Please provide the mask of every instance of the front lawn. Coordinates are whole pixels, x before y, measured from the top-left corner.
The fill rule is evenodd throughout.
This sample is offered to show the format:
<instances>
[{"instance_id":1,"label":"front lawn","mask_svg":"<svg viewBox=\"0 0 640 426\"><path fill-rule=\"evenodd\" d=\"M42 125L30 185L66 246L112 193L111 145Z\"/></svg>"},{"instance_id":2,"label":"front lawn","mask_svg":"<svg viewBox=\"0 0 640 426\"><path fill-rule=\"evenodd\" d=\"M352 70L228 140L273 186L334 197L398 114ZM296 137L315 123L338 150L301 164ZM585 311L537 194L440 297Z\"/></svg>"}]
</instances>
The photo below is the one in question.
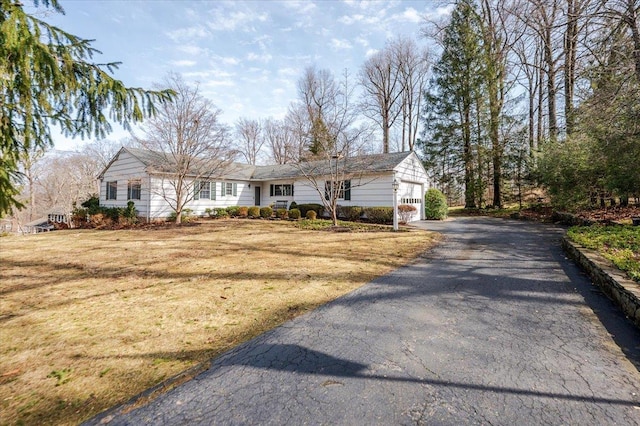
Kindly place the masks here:
<instances>
[{"instance_id":1,"label":"front lawn","mask_svg":"<svg viewBox=\"0 0 640 426\"><path fill-rule=\"evenodd\" d=\"M618 225L610 226L595 225L586 227L573 227L569 229L567 234L571 240L587 248L596 250L606 258L610 260L620 269L624 271L634 280L640 282L640 227L627 225L622 226Z\"/></svg>"},{"instance_id":2,"label":"front lawn","mask_svg":"<svg viewBox=\"0 0 640 426\"><path fill-rule=\"evenodd\" d=\"M368 232L331 232L303 229L291 222L248 220L215 220L187 226L114 231L72 230L17 237L0 237L0 424L76 424L103 410L124 401L150 387L294 317L338 297L406 263L435 244L436 235L422 231L389 232L388 227Z\"/></svg>"}]
</instances>

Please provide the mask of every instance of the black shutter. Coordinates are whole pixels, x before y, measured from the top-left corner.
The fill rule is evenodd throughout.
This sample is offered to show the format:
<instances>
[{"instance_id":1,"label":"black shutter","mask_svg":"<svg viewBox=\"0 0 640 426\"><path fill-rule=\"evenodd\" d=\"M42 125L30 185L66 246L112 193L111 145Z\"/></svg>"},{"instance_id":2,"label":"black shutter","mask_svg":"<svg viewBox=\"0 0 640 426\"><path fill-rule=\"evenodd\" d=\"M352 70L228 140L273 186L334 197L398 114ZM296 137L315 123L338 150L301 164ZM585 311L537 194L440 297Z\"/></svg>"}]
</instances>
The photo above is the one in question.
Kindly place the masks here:
<instances>
[{"instance_id":1,"label":"black shutter","mask_svg":"<svg viewBox=\"0 0 640 426\"><path fill-rule=\"evenodd\" d=\"M350 180L345 180L344 183L344 200L351 200L351 184Z\"/></svg>"}]
</instances>

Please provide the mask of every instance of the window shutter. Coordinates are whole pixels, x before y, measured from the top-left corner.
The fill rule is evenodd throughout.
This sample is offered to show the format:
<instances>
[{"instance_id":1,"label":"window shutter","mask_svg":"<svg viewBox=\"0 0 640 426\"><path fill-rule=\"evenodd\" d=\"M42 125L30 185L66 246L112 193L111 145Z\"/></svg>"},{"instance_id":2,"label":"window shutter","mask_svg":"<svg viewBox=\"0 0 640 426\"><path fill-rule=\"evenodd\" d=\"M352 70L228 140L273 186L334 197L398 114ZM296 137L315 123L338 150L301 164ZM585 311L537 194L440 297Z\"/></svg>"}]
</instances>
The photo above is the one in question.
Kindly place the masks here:
<instances>
[{"instance_id":1,"label":"window shutter","mask_svg":"<svg viewBox=\"0 0 640 426\"><path fill-rule=\"evenodd\" d=\"M291 195L293 198L294 194L294 189L295 185L293 182L291 185Z\"/></svg>"},{"instance_id":2,"label":"window shutter","mask_svg":"<svg viewBox=\"0 0 640 426\"><path fill-rule=\"evenodd\" d=\"M211 189L210 193L211 197L210 196L211 200L216 200L216 187L217 183L215 182L211 182Z\"/></svg>"},{"instance_id":3,"label":"window shutter","mask_svg":"<svg viewBox=\"0 0 640 426\"><path fill-rule=\"evenodd\" d=\"M232 191L232 195L235 196L237 196L237 183L233 183Z\"/></svg>"},{"instance_id":4,"label":"window shutter","mask_svg":"<svg viewBox=\"0 0 640 426\"><path fill-rule=\"evenodd\" d=\"M274 195L274 186L272 183L270 186L270 196L273 197Z\"/></svg>"},{"instance_id":5,"label":"window shutter","mask_svg":"<svg viewBox=\"0 0 640 426\"><path fill-rule=\"evenodd\" d=\"M345 180L344 183L344 200L351 200L351 184L350 180Z\"/></svg>"},{"instance_id":6,"label":"window shutter","mask_svg":"<svg viewBox=\"0 0 640 426\"><path fill-rule=\"evenodd\" d=\"M225 182L221 182L221 197L225 197L226 184Z\"/></svg>"},{"instance_id":7,"label":"window shutter","mask_svg":"<svg viewBox=\"0 0 640 426\"><path fill-rule=\"evenodd\" d=\"M199 200L200 184L200 182L198 181L194 181L194 195L193 199L195 200Z\"/></svg>"}]
</instances>

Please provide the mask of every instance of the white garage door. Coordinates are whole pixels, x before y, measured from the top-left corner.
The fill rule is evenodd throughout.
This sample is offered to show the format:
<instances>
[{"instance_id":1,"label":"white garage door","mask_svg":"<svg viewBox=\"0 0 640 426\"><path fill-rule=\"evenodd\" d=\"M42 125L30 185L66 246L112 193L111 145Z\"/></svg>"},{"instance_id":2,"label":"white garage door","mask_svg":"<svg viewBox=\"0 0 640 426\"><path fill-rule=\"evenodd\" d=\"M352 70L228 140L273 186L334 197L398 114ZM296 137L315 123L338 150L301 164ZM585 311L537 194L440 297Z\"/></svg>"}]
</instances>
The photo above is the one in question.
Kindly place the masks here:
<instances>
[{"instance_id":1,"label":"white garage door","mask_svg":"<svg viewBox=\"0 0 640 426\"><path fill-rule=\"evenodd\" d=\"M423 203L421 185L409 182L401 182L398 192L398 204L400 205L405 204L414 206L417 210L411 214L409 221L413 221L420 220L421 216L421 212L423 208Z\"/></svg>"}]
</instances>

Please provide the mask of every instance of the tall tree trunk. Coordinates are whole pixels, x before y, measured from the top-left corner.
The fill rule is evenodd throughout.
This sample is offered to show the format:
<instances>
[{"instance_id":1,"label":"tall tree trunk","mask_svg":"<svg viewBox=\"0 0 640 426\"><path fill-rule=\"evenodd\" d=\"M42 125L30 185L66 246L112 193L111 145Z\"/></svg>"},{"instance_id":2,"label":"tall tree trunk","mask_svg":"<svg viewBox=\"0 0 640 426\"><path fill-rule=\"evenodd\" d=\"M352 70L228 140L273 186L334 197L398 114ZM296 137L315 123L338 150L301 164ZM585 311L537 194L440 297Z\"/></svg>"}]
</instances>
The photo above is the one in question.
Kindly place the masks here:
<instances>
[{"instance_id":1,"label":"tall tree trunk","mask_svg":"<svg viewBox=\"0 0 640 426\"><path fill-rule=\"evenodd\" d=\"M538 68L537 81L538 96L537 103L537 147L539 150L542 144L545 132L544 125L543 103L544 101L544 73L542 68ZM539 64L542 65L542 52L541 50Z\"/></svg>"},{"instance_id":2,"label":"tall tree trunk","mask_svg":"<svg viewBox=\"0 0 640 426\"><path fill-rule=\"evenodd\" d=\"M558 132L556 106L556 74L555 61L553 60L552 41L551 28L548 24L544 30L544 59L546 67L547 87L548 122L549 138L553 142L557 141Z\"/></svg>"},{"instance_id":3,"label":"tall tree trunk","mask_svg":"<svg viewBox=\"0 0 640 426\"><path fill-rule=\"evenodd\" d=\"M475 187L473 164L473 158L471 140L470 104L468 104L464 106L464 115L462 124L463 126L463 157L465 173L464 179L465 181L465 208L476 208L474 185Z\"/></svg>"},{"instance_id":4,"label":"tall tree trunk","mask_svg":"<svg viewBox=\"0 0 640 426\"><path fill-rule=\"evenodd\" d=\"M634 49L633 53L634 57L636 77L640 82L640 31L638 28L638 19L637 14L635 8L636 0L627 0L627 13L625 16L625 20L627 24L631 30Z\"/></svg>"},{"instance_id":5,"label":"tall tree trunk","mask_svg":"<svg viewBox=\"0 0 640 426\"><path fill-rule=\"evenodd\" d=\"M566 132L568 136L573 132L574 126L574 108L573 104L575 81L576 54L578 30L578 14L576 0L567 0L567 20L566 31L564 37L564 78L565 112Z\"/></svg>"}]
</instances>

